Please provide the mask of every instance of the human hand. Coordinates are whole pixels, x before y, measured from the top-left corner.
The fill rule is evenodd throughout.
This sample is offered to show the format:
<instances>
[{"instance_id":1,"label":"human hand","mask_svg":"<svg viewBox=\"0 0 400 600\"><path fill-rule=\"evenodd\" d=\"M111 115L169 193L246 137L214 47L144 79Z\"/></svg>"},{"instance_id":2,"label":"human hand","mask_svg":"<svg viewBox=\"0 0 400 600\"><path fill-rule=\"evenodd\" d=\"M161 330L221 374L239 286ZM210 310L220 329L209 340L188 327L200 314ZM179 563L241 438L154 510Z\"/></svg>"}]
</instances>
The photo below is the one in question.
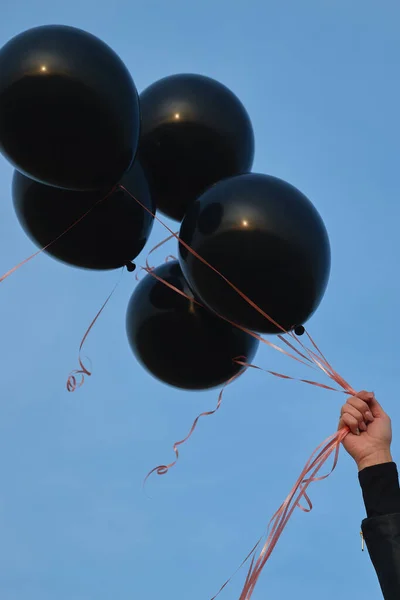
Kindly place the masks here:
<instances>
[{"instance_id":1,"label":"human hand","mask_svg":"<svg viewBox=\"0 0 400 600\"><path fill-rule=\"evenodd\" d=\"M363 391L351 398L342 406L339 424L339 429L347 425L351 432L343 439L343 446L357 464L359 471L369 466L393 461L390 450L392 438L391 420L376 400L374 394Z\"/></svg>"}]
</instances>

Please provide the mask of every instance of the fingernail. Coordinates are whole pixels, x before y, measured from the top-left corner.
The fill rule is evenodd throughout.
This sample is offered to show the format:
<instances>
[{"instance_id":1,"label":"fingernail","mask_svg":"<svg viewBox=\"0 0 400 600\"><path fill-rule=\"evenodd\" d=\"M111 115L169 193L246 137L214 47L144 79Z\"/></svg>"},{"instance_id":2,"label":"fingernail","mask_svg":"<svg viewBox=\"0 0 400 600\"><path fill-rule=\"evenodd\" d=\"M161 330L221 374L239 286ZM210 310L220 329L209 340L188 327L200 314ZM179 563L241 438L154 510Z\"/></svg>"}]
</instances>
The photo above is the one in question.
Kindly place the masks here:
<instances>
[{"instance_id":1,"label":"fingernail","mask_svg":"<svg viewBox=\"0 0 400 600\"><path fill-rule=\"evenodd\" d=\"M359 436L360 436L360 431L357 427L356 431L356 435Z\"/></svg>"},{"instance_id":2,"label":"fingernail","mask_svg":"<svg viewBox=\"0 0 400 600\"><path fill-rule=\"evenodd\" d=\"M368 420L372 422L373 420L374 422L374 418L371 412L370 411L366 411L365 416Z\"/></svg>"},{"instance_id":3,"label":"fingernail","mask_svg":"<svg viewBox=\"0 0 400 600\"><path fill-rule=\"evenodd\" d=\"M360 426L361 431L365 431L363 432L367 431L367 427L365 423L363 421L362 423L361 421Z\"/></svg>"}]
</instances>

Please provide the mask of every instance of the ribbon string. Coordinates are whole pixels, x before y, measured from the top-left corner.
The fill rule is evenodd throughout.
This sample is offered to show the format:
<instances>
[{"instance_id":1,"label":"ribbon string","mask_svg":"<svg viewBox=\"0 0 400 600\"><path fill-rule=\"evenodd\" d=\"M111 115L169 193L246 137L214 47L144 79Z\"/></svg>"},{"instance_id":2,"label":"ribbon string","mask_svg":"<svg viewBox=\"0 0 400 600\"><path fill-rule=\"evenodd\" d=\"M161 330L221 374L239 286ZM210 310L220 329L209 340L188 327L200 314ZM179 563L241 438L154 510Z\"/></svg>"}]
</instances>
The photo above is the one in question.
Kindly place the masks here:
<instances>
[{"instance_id":1,"label":"ribbon string","mask_svg":"<svg viewBox=\"0 0 400 600\"><path fill-rule=\"evenodd\" d=\"M238 358L233 360L235 363L247 368L251 368L265 372L279 378L305 383L311 385L325 389L331 391L342 393L346 393L345 391L340 389L329 386L325 384L310 380L304 379L296 378L283 374L269 370L263 368L256 365L250 364L240 359L243 357Z\"/></svg>"},{"instance_id":2,"label":"ribbon string","mask_svg":"<svg viewBox=\"0 0 400 600\"><path fill-rule=\"evenodd\" d=\"M240 376L242 375L244 371L241 371L230 378L223 386L219 393L217 404L214 410L207 411L202 413L197 416L193 423L189 432L185 438L173 444L173 450L177 459L167 465L161 465L152 469L147 475L144 480L143 484L144 486L148 479L153 473L157 473L159 475L163 475L167 474L170 468L176 465L179 455L178 447L185 443L192 435L196 428L200 418L213 415L218 411L221 405L225 388L229 385Z\"/></svg>"},{"instance_id":3,"label":"ribbon string","mask_svg":"<svg viewBox=\"0 0 400 600\"><path fill-rule=\"evenodd\" d=\"M336 467L338 460L340 445L344 438L348 433L348 428L345 427L326 440L319 446L317 450L323 445L324 446L317 457L312 462L309 460L289 495L270 521L267 532L267 539L262 549L256 562L251 565L242 592L240 596L240 600L248 600L251 596L254 590L256 584L266 563L275 547L283 531L297 506L307 513L313 508L310 500L306 493L307 489L311 483L325 479L331 474ZM322 476L317 477L317 474L332 454L334 454L334 461L330 472ZM310 508L306 509L299 504L302 497L306 498Z\"/></svg>"},{"instance_id":4,"label":"ribbon string","mask_svg":"<svg viewBox=\"0 0 400 600\"><path fill-rule=\"evenodd\" d=\"M116 290L122 277L124 271L124 267L121 272L121 276L92 321L86 331L80 343L78 356L79 368L74 370L69 374L66 385L68 392L73 392L84 384L86 375L88 378L92 373L85 366L81 355L83 347L89 334Z\"/></svg>"},{"instance_id":5,"label":"ribbon string","mask_svg":"<svg viewBox=\"0 0 400 600\"><path fill-rule=\"evenodd\" d=\"M16 265L0 277L0 283L1 283L17 270L40 254L44 252L60 239L74 227L80 222L101 202L107 199L117 188L117 186L114 186L109 193L105 196L96 201L93 206L89 209L80 217L75 221L65 230L58 236L49 243L42 248L37 251L33 254Z\"/></svg>"}]
</instances>

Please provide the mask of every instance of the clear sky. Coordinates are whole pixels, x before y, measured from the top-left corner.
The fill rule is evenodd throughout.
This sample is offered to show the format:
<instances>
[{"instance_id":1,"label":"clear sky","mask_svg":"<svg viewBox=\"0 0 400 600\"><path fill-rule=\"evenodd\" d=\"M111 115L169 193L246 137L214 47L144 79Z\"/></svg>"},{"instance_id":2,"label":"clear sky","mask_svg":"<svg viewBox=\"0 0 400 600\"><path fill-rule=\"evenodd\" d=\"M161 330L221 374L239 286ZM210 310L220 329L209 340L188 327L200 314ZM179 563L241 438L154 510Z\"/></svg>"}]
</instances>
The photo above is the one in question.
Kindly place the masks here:
<instances>
[{"instance_id":1,"label":"clear sky","mask_svg":"<svg viewBox=\"0 0 400 600\"><path fill-rule=\"evenodd\" d=\"M182 449L179 466L164 478L153 477L146 488L151 500L142 491L142 480L150 468L173 458L171 444L184 436L197 413L214 406L219 392L187 393L169 388L151 378L132 358L125 335L125 310L136 279L126 272L117 291L87 342L86 351L93 361L93 375L76 394L67 394L64 384L69 371L77 366L78 346L83 333L119 277L118 272L94 273L73 269L42 255L1 284L0 477L0 596L5 600L153 600L163 598L209 600L246 555L286 496L313 448L336 429L342 396L252 371L226 391L223 407L217 415L201 422L191 442ZM55 23L79 26L101 37L118 52L131 71L139 90L161 77L176 72L198 72L221 80L242 99L253 121L256 138L255 170L282 177L301 189L317 205L330 233L333 254L332 273L327 295L308 327L339 372L356 388L374 390L394 421L394 459L400 459L398 367L399 311L399 112L400 6L396 0L271 0L129 1L70 0L64 3L45 0L6 0L0 25L0 43L31 26ZM310 490L315 507L311 514L295 513L261 578L253 597L266 600L359 598L377 600L381 594L367 554L361 552L359 529L364 513L355 465L343 452L336 473ZM35 250L15 219L10 194L12 167L0 159L0 272L6 271ZM263 347L257 357L257 364L292 374L306 374L294 362ZM224 592L222 598L237 599L243 582L244 570ZM150 248L166 236L160 225L154 226ZM173 244L156 255L157 263L176 248Z\"/></svg>"}]
</instances>

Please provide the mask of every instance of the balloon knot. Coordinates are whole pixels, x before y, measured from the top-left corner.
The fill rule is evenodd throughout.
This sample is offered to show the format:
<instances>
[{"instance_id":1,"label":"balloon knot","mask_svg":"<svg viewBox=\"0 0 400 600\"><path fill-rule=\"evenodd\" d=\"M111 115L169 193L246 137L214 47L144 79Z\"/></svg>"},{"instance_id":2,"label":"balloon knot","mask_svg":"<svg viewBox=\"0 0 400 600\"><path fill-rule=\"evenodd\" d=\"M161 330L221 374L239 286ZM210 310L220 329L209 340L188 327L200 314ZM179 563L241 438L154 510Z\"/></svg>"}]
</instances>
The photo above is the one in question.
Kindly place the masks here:
<instances>
[{"instance_id":1,"label":"balloon knot","mask_svg":"<svg viewBox=\"0 0 400 600\"><path fill-rule=\"evenodd\" d=\"M304 326L300 325L299 325L294 328L294 331L297 336L301 336L305 333L305 329Z\"/></svg>"},{"instance_id":2,"label":"balloon knot","mask_svg":"<svg viewBox=\"0 0 400 600\"><path fill-rule=\"evenodd\" d=\"M136 268L136 265L132 262L127 262L125 265L127 269L128 272L134 272Z\"/></svg>"}]
</instances>

